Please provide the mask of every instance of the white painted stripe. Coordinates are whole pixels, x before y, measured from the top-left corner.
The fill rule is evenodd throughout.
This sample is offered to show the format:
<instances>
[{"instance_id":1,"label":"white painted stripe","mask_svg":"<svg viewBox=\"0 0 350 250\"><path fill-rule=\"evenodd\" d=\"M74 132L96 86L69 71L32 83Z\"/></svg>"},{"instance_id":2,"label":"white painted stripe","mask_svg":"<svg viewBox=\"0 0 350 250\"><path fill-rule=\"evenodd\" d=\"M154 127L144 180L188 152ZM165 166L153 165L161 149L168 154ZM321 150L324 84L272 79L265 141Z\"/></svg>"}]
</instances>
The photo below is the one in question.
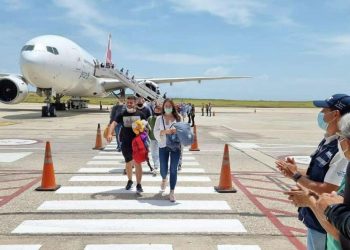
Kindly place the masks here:
<instances>
[{"instance_id":1,"label":"white painted stripe","mask_svg":"<svg viewBox=\"0 0 350 250\"><path fill-rule=\"evenodd\" d=\"M123 173L124 169L123 165L119 168L82 168L77 171L80 173ZM185 173L205 173L205 170L201 168L182 168L182 170L178 172L178 174ZM144 172L149 172L149 168L145 166L143 169Z\"/></svg>"},{"instance_id":2,"label":"white painted stripe","mask_svg":"<svg viewBox=\"0 0 350 250\"><path fill-rule=\"evenodd\" d=\"M226 201L220 201L212 200L214 201L200 200L178 200L175 202L171 202L168 200L59 200L55 201L45 201L37 210L70 210L68 211L75 210L150 210L154 211L159 210L193 210L197 211L202 210L213 210L218 211L227 210L231 210L230 206L228 205Z\"/></svg>"},{"instance_id":3,"label":"white painted stripe","mask_svg":"<svg viewBox=\"0 0 350 250\"><path fill-rule=\"evenodd\" d=\"M74 176L68 181L72 181L77 182L77 181L92 182L110 182L123 181L127 181L127 179L125 176L115 175L117 176L110 175L108 176ZM178 176L177 181L182 182L209 182L211 181L209 177L203 176ZM148 176L143 176L142 181L143 182L153 182L153 181L157 182L161 182L162 179L160 175L156 176L152 176L146 175Z\"/></svg>"},{"instance_id":4,"label":"white painted stripe","mask_svg":"<svg viewBox=\"0 0 350 250\"><path fill-rule=\"evenodd\" d=\"M17 244L15 245L0 245L0 250L39 250L42 245L28 245L30 244L26 245L22 244L21 245Z\"/></svg>"},{"instance_id":5,"label":"white painted stripe","mask_svg":"<svg viewBox=\"0 0 350 250\"><path fill-rule=\"evenodd\" d=\"M110 151L99 151L99 154L104 154L111 155L115 154L118 155L122 155L122 154L121 152L117 152L115 148L114 147L112 152L112 150ZM183 155L192 155L192 153L190 152L183 152Z\"/></svg>"},{"instance_id":6,"label":"white painted stripe","mask_svg":"<svg viewBox=\"0 0 350 250\"><path fill-rule=\"evenodd\" d=\"M84 250L173 250L172 245L166 244L106 244L102 245L87 245Z\"/></svg>"},{"instance_id":7,"label":"white painted stripe","mask_svg":"<svg viewBox=\"0 0 350 250\"><path fill-rule=\"evenodd\" d=\"M98 193L109 194L128 194L135 193L135 188L133 187L129 190L125 190L125 186L64 186L54 192L60 194L94 194ZM176 194L217 194L213 187L192 187L176 186L175 191ZM144 192L146 194L156 194L161 192L160 187L152 186L143 186ZM168 194L169 190L169 186L164 193Z\"/></svg>"},{"instance_id":8,"label":"white painted stripe","mask_svg":"<svg viewBox=\"0 0 350 250\"><path fill-rule=\"evenodd\" d=\"M233 219L88 219L66 220L59 219L61 220L28 220L24 221L15 229L11 232L17 234L53 234L57 233L61 234L80 233L94 233L98 234L103 233L114 233L118 234L125 233L155 233L159 234L174 233L178 233L182 234L191 233L212 234L219 233L239 233L246 232L246 230L239 220Z\"/></svg>"},{"instance_id":9,"label":"white painted stripe","mask_svg":"<svg viewBox=\"0 0 350 250\"><path fill-rule=\"evenodd\" d=\"M107 155L105 156L95 156L94 155L93 160L124 160L124 157L121 155ZM183 155L182 160L195 160L195 157L188 156L184 156Z\"/></svg>"},{"instance_id":10,"label":"white painted stripe","mask_svg":"<svg viewBox=\"0 0 350 250\"><path fill-rule=\"evenodd\" d=\"M122 155L122 153L121 152L113 151L100 151L99 154L108 155Z\"/></svg>"},{"instance_id":11,"label":"white painted stripe","mask_svg":"<svg viewBox=\"0 0 350 250\"><path fill-rule=\"evenodd\" d=\"M25 157L33 153L31 152L17 152L15 153L0 153L0 162L7 163L13 162Z\"/></svg>"},{"instance_id":12,"label":"white painted stripe","mask_svg":"<svg viewBox=\"0 0 350 250\"><path fill-rule=\"evenodd\" d=\"M86 163L88 164L86 165L112 165L121 164L124 162L120 161L90 161Z\"/></svg>"},{"instance_id":13,"label":"white painted stripe","mask_svg":"<svg viewBox=\"0 0 350 250\"><path fill-rule=\"evenodd\" d=\"M198 166L201 165L197 162L182 162L182 166Z\"/></svg>"},{"instance_id":14,"label":"white painted stripe","mask_svg":"<svg viewBox=\"0 0 350 250\"><path fill-rule=\"evenodd\" d=\"M239 149L256 149L261 147L257 145L252 143L231 143L232 146Z\"/></svg>"},{"instance_id":15,"label":"white painted stripe","mask_svg":"<svg viewBox=\"0 0 350 250\"><path fill-rule=\"evenodd\" d=\"M257 245L218 245L218 250L261 250L261 248Z\"/></svg>"}]
</instances>

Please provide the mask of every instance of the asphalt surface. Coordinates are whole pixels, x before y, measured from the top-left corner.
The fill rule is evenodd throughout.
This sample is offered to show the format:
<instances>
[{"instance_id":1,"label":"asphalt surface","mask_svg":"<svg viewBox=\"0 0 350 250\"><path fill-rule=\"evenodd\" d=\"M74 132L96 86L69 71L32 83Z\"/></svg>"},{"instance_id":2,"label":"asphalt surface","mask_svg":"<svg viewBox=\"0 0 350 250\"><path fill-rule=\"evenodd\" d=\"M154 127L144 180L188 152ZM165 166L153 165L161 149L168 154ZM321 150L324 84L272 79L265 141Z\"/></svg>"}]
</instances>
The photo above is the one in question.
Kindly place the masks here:
<instances>
[{"instance_id":1,"label":"asphalt surface","mask_svg":"<svg viewBox=\"0 0 350 250\"><path fill-rule=\"evenodd\" d=\"M305 249L305 226L296 219L296 209L282 192L289 189L294 183L279 174L275 167L274 160L287 156L296 156L302 168L322 137L322 131L316 126L317 109L261 109L239 108L214 108L215 116L209 117L197 113L196 120L200 152L190 152L186 149L183 171L179 173L175 204L168 201L168 192L159 193L160 176L152 177L145 168L143 185L145 194L123 193L127 178L117 171L124 166L112 144L105 151L91 150L95 145L97 124L101 123L102 130L108 122L109 114L107 110L99 111L97 105L86 110L59 112L57 118L41 118L40 104L0 105L0 110L0 220L0 249L10 249L3 246L15 245L15 249L95 249L138 249L136 243L143 249L224 249ZM50 141L56 180L62 187L55 192L38 192L33 190L40 185L46 141ZM221 194L212 191L219 181L225 143L229 145L230 166L236 193ZM100 188L99 192L94 191L91 187ZM17 245L27 245L27 248L21 248Z\"/></svg>"}]
</instances>

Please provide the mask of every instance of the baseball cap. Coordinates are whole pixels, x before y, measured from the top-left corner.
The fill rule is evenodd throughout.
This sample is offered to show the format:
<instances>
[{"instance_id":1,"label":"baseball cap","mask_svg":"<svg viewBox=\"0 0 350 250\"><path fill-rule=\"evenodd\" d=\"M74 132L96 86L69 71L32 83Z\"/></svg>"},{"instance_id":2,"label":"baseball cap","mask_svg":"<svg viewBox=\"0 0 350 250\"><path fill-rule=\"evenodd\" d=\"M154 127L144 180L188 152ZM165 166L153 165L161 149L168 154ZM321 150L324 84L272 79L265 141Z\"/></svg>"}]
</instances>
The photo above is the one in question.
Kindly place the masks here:
<instances>
[{"instance_id":1,"label":"baseball cap","mask_svg":"<svg viewBox=\"0 0 350 250\"><path fill-rule=\"evenodd\" d=\"M329 108L335 110L339 110L341 114L344 114L350 112L350 96L349 96L345 94L335 94L325 100L314 100L313 102L314 106L322 108Z\"/></svg>"}]
</instances>

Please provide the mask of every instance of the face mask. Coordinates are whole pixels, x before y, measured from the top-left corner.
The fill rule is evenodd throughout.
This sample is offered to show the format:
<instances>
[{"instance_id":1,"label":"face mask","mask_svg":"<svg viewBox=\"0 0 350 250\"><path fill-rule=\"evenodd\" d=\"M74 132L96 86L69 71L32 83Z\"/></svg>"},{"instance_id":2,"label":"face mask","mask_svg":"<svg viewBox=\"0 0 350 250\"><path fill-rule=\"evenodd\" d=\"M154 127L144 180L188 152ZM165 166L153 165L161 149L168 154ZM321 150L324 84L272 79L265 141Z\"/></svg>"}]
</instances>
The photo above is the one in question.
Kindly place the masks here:
<instances>
[{"instance_id":1,"label":"face mask","mask_svg":"<svg viewBox=\"0 0 350 250\"><path fill-rule=\"evenodd\" d=\"M171 114L173 110L172 108L165 108L164 110L166 114Z\"/></svg>"},{"instance_id":2,"label":"face mask","mask_svg":"<svg viewBox=\"0 0 350 250\"><path fill-rule=\"evenodd\" d=\"M322 129L326 131L328 127L328 123L324 121L324 116L325 114L321 112L318 115L317 119L318 123L318 126Z\"/></svg>"},{"instance_id":3,"label":"face mask","mask_svg":"<svg viewBox=\"0 0 350 250\"><path fill-rule=\"evenodd\" d=\"M140 108L144 107L143 106L143 105L144 104L140 103L136 105Z\"/></svg>"},{"instance_id":4,"label":"face mask","mask_svg":"<svg viewBox=\"0 0 350 250\"><path fill-rule=\"evenodd\" d=\"M156 116L162 115L160 114L162 113L157 113L159 112L153 114Z\"/></svg>"},{"instance_id":5,"label":"face mask","mask_svg":"<svg viewBox=\"0 0 350 250\"><path fill-rule=\"evenodd\" d=\"M133 108L126 108L127 112L130 113L134 113L137 111Z\"/></svg>"}]
</instances>

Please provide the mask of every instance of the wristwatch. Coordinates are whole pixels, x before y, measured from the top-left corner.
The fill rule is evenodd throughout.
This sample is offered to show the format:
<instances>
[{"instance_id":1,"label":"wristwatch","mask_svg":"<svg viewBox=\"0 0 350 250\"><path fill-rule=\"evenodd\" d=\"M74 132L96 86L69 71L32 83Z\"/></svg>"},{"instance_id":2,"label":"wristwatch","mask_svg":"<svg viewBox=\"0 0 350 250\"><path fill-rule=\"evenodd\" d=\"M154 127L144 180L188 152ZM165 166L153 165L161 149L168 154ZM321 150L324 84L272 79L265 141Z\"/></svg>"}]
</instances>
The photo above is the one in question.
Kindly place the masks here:
<instances>
[{"instance_id":1,"label":"wristwatch","mask_svg":"<svg viewBox=\"0 0 350 250\"><path fill-rule=\"evenodd\" d=\"M339 205L337 204L331 204L327 206L324 212L325 218L326 216L327 221L329 221L328 214L328 213L335 205Z\"/></svg>"},{"instance_id":2,"label":"wristwatch","mask_svg":"<svg viewBox=\"0 0 350 250\"><path fill-rule=\"evenodd\" d=\"M297 173L293 174L292 178L296 183L302 176L303 175L299 172L295 172Z\"/></svg>"}]
</instances>

